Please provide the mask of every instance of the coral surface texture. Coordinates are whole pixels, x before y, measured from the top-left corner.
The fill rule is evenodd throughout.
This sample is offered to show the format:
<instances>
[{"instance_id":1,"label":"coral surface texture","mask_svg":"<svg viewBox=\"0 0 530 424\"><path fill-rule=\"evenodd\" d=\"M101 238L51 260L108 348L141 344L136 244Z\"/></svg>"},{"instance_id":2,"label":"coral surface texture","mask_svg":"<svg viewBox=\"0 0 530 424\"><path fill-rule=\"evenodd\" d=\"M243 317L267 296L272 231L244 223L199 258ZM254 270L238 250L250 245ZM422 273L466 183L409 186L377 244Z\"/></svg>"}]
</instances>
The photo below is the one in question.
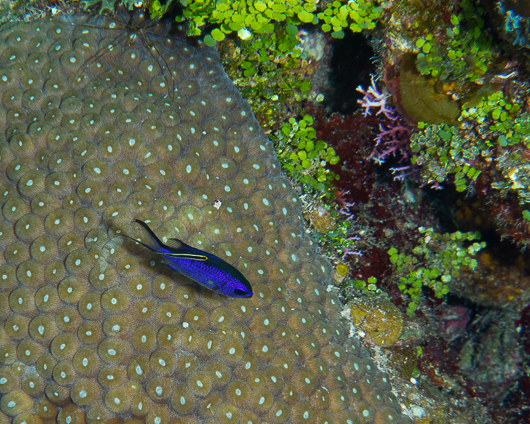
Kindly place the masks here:
<instances>
[{"instance_id":1,"label":"coral surface texture","mask_svg":"<svg viewBox=\"0 0 530 424\"><path fill-rule=\"evenodd\" d=\"M102 423L286 423L305 424L412 423L401 414L386 374L379 371L340 318L340 300L325 291L334 271L305 234L299 200L281 170L273 148L246 102L226 76L214 49L198 48L173 38L133 37L112 19L77 16L8 24L0 29L0 423ZM253 286L254 296L249 299L227 298L208 291L163 266L147 249L120 235L125 234L149 243L147 235L132 219L144 220L167 244L174 237L224 258L243 272Z\"/></svg>"}]
</instances>

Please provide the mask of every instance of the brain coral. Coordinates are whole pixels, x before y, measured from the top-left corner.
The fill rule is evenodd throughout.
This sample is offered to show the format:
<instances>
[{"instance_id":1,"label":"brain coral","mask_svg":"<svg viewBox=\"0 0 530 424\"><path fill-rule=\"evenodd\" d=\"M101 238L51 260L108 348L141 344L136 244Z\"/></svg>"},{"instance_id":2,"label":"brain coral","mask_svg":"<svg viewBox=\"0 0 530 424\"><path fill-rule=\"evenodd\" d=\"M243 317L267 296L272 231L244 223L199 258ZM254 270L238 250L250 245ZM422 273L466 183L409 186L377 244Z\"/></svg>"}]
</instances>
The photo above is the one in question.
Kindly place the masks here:
<instances>
[{"instance_id":1,"label":"brain coral","mask_svg":"<svg viewBox=\"0 0 530 424\"><path fill-rule=\"evenodd\" d=\"M0 29L0 201L2 212L0 227L0 422L33 423L235 423L308 424L407 423L411 420L400 415L386 375L379 372L339 318L340 302L324 290L333 273L329 263L318 254L304 233L299 200L281 171L272 145L261 130L250 108L223 72L216 50L196 48L171 38L156 38L147 48L142 37L133 40L109 17L88 23L86 15L65 18L8 24ZM238 267L251 280L255 295L250 300L217 296L159 265L146 251L118 234L145 237L132 219L143 219L164 241L174 236L216 254Z\"/></svg>"}]
</instances>

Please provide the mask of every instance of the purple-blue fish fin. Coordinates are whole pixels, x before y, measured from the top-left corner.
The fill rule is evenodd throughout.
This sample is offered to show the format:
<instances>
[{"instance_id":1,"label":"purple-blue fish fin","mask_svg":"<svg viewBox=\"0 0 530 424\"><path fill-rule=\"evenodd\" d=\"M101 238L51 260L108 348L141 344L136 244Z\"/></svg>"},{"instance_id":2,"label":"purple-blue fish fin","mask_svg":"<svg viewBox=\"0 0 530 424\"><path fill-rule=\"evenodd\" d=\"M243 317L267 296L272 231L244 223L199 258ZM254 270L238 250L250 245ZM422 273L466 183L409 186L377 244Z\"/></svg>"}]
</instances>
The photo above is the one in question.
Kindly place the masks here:
<instances>
[{"instance_id":1,"label":"purple-blue fish fin","mask_svg":"<svg viewBox=\"0 0 530 424\"><path fill-rule=\"evenodd\" d=\"M180 240L175 238L170 238L166 244L166 248L172 252L164 255L171 257L175 257L185 259L205 261L209 258L208 257L197 252L197 250ZM186 251L189 249L191 251Z\"/></svg>"},{"instance_id":2,"label":"purple-blue fish fin","mask_svg":"<svg viewBox=\"0 0 530 424\"><path fill-rule=\"evenodd\" d=\"M212 281L210 280L207 281L209 282L203 282L195 280L193 281L195 281L200 285L205 288L212 291L217 292L219 291L220 286Z\"/></svg>"},{"instance_id":3,"label":"purple-blue fish fin","mask_svg":"<svg viewBox=\"0 0 530 424\"><path fill-rule=\"evenodd\" d=\"M185 246L186 246L186 244L180 240L176 238L171 238L167 240L166 245L168 248L175 249L175 250L180 249Z\"/></svg>"},{"instance_id":4,"label":"purple-blue fish fin","mask_svg":"<svg viewBox=\"0 0 530 424\"><path fill-rule=\"evenodd\" d=\"M186 252L186 248L192 249L192 248L180 240L175 238L169 240L172 245L164 244L149 227L147 224L140 220L136 219L135 221L143 227L149 234L157 246L157 248L161 251L157 252L166 257L172 257L176 258L194 260L201 261L205 261L209 258L207 256L192 252ZM162 250L166 250L168 252L162 252Z\"/></svg>"},{"instance_id":5,"label":"purple-blue fish fin","mask_svg":"<svg viewBox=\"0 0 530 424\"><path fill-rule=\"evenodd\" d=\"M151 238L155 244L157 249L151 248L153 247L146 246L144 243L138 242L145 246L154 251L157 252L157 250L160 251L165 247L163 243L149 227L146 223L140 220L136 219L133 221L137 223L141 226L148 232L151 237Z\"/></svg>"},{"instance_id":6,"label":"purple-blue fish fin","mask_svg":"<svg viewBox=\"0 0 530 424\"><path fill-rule=\"evenodd\" d=\"M146 244L141 241L127 235L123 234L120 235L124 237L125 237L143 246L156 253L159 253L159 251L151 246L150 246Z\"/></svg>"},{"instance_id":7,"label":"purple-blue fish fin","mask_svg":"<svg viewBox=\"0 0 530 424\"><path fill-rule=\"evenodd\" d=\"M161 264L166 267L172 269L172 270L181 273L172 265L171 261L168 260L163 258L163 259L160 260L160 264Z\"/></svg>"}]
</instances>

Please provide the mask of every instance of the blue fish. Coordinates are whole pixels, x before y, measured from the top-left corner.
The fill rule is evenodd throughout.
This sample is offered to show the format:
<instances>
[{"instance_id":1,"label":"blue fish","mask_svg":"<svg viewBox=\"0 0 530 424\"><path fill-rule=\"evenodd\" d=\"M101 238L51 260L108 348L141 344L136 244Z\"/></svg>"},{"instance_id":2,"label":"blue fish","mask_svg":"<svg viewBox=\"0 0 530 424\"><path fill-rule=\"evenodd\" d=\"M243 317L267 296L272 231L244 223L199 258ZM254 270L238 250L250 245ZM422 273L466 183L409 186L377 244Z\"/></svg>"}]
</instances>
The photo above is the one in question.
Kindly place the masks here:
<instances>
[{"instance_id":1,"label":"blue fish","mask_svg":"<svg viewBox=\"0 0 530 424\"><path fill-rule=\"evenodd\" d=\"M146 223L140 220L133 221L141 225L149 234L156 247L150 246L129 236L122 235L144 246L162 257L161 263L170 268L195 281L207 289L232 297L243 297L248 298L253 296L253 291L251 285L239 270L222 259L212 254L194 248L177 239L171 239L172 243L174 247L163 244Z\"/></svg>"}]
</instances>

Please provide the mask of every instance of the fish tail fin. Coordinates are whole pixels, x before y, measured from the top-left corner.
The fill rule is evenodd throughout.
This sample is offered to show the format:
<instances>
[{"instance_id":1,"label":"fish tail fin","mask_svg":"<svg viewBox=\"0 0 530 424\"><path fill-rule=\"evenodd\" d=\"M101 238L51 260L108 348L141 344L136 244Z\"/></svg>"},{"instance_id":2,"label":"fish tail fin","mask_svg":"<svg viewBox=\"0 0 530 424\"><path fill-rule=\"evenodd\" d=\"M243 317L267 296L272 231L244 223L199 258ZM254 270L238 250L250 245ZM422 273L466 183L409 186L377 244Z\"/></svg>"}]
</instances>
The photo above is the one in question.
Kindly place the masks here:
<instances>
[{"instance_id":1,"label":"fish tail fin","mask_svg":"<svg viewBox=\"0 0 530 424\"><path fill-rule=\"evenodd\" d=\"M156 246L157 249L155 249L152 247L147 246L144 244L140 242L138 242L147 247L151 250L157 252L157 250L161 250L164 248L164 244L162 242L156 235L149 227L146 223L140 220L136 219L132 221L137 223L141 226L148 232Z\"/></svg>"},{"instance_id":2,"label":"fish tail fin","mask_svg":"<svg viewBox=\"0 0 530 424\"><path fill-rule=\"evenodd\" d=\"M129 239L145 247L154 252L158 253L158 250L134 238L124 234L118 234Z\"/></svg>"}]
</instances>

